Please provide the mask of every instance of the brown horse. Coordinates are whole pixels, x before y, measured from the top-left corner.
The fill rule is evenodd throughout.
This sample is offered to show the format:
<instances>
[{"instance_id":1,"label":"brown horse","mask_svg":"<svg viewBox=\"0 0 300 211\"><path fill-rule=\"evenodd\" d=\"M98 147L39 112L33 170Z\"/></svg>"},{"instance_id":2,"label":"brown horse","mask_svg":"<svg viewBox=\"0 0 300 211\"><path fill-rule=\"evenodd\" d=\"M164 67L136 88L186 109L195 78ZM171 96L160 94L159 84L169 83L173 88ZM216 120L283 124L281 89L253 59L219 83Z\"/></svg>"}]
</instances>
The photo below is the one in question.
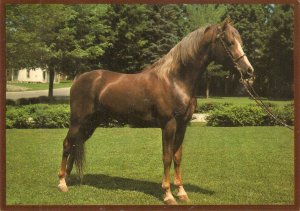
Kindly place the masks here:
<instances>
[{"instance_id":1,"label":"brown horse","mask_svg":"<svg viewBox=\"0 0 300 211\"><path fill-rule=\"evenodd\" d=\"M237 30L226 19L223 23L195 30L184 38L163 57L151 66L138 74L124 74L103 70L97 70L85 73L76 78L70 92L70 104L71 110L70 127L63 144L63 153L59 176L60 182L59 187L61 191L68 191L65 179L70 173L74 162L81 177L83 164L84 150L84 142L92 135L99 123L110 117L131 122L140 121L154 125L162 129L162 137L164 174L162 184L164 195L163 201L167 204L177 204L171 192L170 185L170 167L174 161L174 184L178 190L177 197L183 201L188 201L189 199L184 189L180 170L182 151L182 145L187 125L191 118L196 106L195 91L201 76L210 62L214 61L232 69L237 69L244 78L252 77L253 69L242 49L240 36Z\"/></svg>"}]
</instances>

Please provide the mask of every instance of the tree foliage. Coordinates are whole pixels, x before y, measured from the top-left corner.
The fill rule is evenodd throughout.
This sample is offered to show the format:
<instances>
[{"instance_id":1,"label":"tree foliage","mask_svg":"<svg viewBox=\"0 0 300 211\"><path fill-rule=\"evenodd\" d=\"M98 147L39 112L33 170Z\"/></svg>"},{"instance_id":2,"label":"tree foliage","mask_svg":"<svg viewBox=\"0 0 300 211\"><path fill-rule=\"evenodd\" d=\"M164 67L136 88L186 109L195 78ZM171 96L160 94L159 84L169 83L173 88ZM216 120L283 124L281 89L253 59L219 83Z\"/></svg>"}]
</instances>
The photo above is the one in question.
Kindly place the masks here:
<instances>
[{"instance_id":1,"label":"tree foliage","mask_svg":"<svg viewBox=\"0 0 300 211\"><path fill-rule=\"evenodd\" d=\"M105 68L117 71L131 73L139 71L159 58L170 50L187 32L187 27L183 5L141 5L135 4L133 5L111 5L104 17L105 24L111 26L111 33L112 45L107 50L101 61Z\"/></svg>"},{"instance_id":2,"label":"tree foliage","mask_svg":"<svg viewBox=\"0 0 300 211\"><path fill-rule=\"evenodd\" d=\"M289 5L271 4L267 5L263 4L179 4L132 4L128 5L124 4L111 5L97 4L92 5L34 4L6 4L6 67L8 71L40 67L48 69L52 80L55 72L61 72L72 77L78 73L94 69L103 68L126 73L133 73L141 70L165 54L188 33L199 27L221 22L224 18L229 17L234 21L234 25L242 36L245 51L255 70L256 76L255 87L263 96L282 97L292 97L293 71L293 7ZM202 89L211 88L213 94L225 94L229 84L224 79L230 77L229 71L219 66L210 65L206 75L201 79ZM49 93L52 94L53 80L50 81ZM205 80L212 82L209 86L205 86Z\"/></svg>"},{"instance_id":3,"label":"tree foliage","mask_svg":"<svg viewBox=\"0 0 300 211\"><path fill-rule=\"evenodd\" d=\"M102 41L105 40L106 27L101 22L101 16L97 9L98 5L92 8L92 6L87 7L83 7L79 5L68 5L56 4L50 5L42 4L28 5L9 5L7 8L6 30L7 42L7 69L15 68L15 69L40 67L47 68L50 74L49 96L52 96L54 72L61 72L72 75L77 72L85 70L90 70L95 67L95 61L104 53L105 49L110 43Z\"/></svg>"},{"instance_id":4,"label":"tree foliage","mask_svg":"<svg viewBox=\"0 0 300 211\"><path fill-rule=\"evenodd\" d=\"M293 8L289 5L279 5L274 8L274 11L270 19L270 26L270 30L269 37L266 43L266 49L265 56L269 66L266 70L266 78L267 86L269 87L268 91L268 95L275 97L287 98L292 96L293 74L293 12Z\"/></svg>"},{"instance_id":5,"label":"tree foliage","mask_svg":"<svg viewBox=\"0 0 300 211\"><path fill-rule=\"evenodd\" d=\"M291 89L293 76L293 37L293 8L289 5L275 5L277 4L267 5L260 4L254 5L234 5L228 6L226 12L222 18L229 17L235 22L234 26L237 28L241 35L244 43L244 48L247 55L255 70L256 77L255 86L260 93L261 94L274 97L291 97L292 93Z\"/></svg>"}]
</instances>

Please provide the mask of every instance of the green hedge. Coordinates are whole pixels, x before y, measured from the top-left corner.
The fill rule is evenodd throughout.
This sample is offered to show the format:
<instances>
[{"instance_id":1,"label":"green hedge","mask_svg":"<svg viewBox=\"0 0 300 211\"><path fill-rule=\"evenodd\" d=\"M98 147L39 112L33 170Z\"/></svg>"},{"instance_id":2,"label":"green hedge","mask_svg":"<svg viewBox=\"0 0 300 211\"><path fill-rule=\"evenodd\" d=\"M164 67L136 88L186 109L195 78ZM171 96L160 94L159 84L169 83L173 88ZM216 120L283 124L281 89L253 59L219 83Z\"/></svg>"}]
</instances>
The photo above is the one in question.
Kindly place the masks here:
<instances>
[{"instance_id":1,"label":"green hedge","mask_svg":"<svg viewBox=\"0 0 300 211\"><path fill-rule=\"evenodd\" d=\"M197 113L208 113L213 110L219 109L220 110L226 107L233 105L234 104L228 103L211 102L209 103L198 103L195 111Z\"/></svg>"},{"instance_id":2,"label":"green hedge","mask_svg":"<svg viewBox=\"0 0 300 211\"><path fill-rule=\"evenodd\" d=\"M70 109L68 104L58 104L54 105L42 104L34 104L36 105L14 106L6 106L6 128L68 128L69 126ZM105 122L101 123L100 127L117 127L124 126L124 124L117 121L113 119L109 119Z\"/></svg>"},{"instance_id":3,"label":"green hedge","mask_svg":"<svg viewBox=\"0 0 300 211\"><path fill-rule=\"evenodd\" d=\"M40 104L35 105L17 106L7 106L6 113L6 127L9 128L67 128L69 125L69 114L70 112L69 105L65 104L54 105Z\"/></svg>"},{"instance_id":4,"label":"green hedge","mask_svg":"<svg viewBox=\"0 0 300 211\"><path fill-rule=\"evenodd\" d=\"M210 116L206 119L208 120L207 125L210 126L266 126L281 125L279 123L263 111L259 106L255 105L249 105L245 106L228 106L221 109L215 109L210 111ZM289 125L293 125L294 120L293 105L288 105L282 108L273 105L269 105L270 110L279 118Z\"/></svg>"},{"instance_id":5,"label":"green hedge","mask_svg":"<svg viewBox=\"0 0 300 211\"><path fill-rule=\"evenodd\" d=\"M69 105L65 104L47 105L49 104L34 104L36 105L14 106L6 106L6 128L67 128L69 125L69 116L70 114ZM210 126L253 126L276 125L280 125L276 121L269 116L259 107L255 105L239 106L235 106L230 104L218 103L214 103L212 104L207 104L199 107L202 113L208 113L211 115L206 119L208 120L207 125ZM294 125L293 103L282 107L272 105L268 105L273 112L280 118L289 125ZM126 125L113 119L109 119L100 125L102 127L118 127Z\"/></svg>"}]
</instances>

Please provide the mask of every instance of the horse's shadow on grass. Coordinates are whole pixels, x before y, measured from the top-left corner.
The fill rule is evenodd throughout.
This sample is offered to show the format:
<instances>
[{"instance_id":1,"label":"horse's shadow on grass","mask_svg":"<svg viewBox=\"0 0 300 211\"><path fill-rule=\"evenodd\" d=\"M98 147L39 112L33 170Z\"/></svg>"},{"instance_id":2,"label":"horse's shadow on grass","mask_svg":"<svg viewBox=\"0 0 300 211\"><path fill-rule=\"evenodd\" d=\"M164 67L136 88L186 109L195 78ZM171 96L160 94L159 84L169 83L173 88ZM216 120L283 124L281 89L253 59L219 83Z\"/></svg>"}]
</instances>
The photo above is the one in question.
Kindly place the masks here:
<instances>
[{"instance_id":1,"label":"horse's shadow on grass","mask_svg":"<svg viewBox=\"0 0 300 211\"><path fill-rule=\"evenodd\" d=\"M161 186L161 184L159 183L148 181L139 180L112 176L101 174L88 174L85 175L81 184L90 186L95 187L100 189L113 190L119 190L136 191L144 193L148 195L151 195L161 200L162 195ZM212 195L216 192L209 190L205 189L195 185L186 183L188 184L184 184L184 187L187 192L192 192L204 194L208 195ZM80 183L73 174L71 175L68 182L70 187L71 186L79 185ZM174 190L174 187L171 188Z\"/></svg>"}]
</instances>

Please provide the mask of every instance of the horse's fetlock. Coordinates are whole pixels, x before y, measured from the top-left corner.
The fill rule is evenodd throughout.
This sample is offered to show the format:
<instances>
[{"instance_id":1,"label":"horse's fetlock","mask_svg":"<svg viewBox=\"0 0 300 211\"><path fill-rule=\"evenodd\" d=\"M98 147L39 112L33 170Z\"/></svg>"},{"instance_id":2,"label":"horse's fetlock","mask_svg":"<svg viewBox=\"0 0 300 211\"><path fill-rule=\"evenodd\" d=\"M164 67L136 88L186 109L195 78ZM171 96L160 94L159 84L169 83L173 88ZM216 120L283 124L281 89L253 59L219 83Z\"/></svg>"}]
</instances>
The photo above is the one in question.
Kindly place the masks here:
<instances>
[{"instance_id":1,"label":"horse's fetlock","mask_svg":"<svg viewBox=\"0 0 300 211\"><path fill-rule=\"evenodd\" d=\"M58 173L59 180L60 179L62 179L66 177L66 173L61 171Z\"/></svg>"}]
</instances>

